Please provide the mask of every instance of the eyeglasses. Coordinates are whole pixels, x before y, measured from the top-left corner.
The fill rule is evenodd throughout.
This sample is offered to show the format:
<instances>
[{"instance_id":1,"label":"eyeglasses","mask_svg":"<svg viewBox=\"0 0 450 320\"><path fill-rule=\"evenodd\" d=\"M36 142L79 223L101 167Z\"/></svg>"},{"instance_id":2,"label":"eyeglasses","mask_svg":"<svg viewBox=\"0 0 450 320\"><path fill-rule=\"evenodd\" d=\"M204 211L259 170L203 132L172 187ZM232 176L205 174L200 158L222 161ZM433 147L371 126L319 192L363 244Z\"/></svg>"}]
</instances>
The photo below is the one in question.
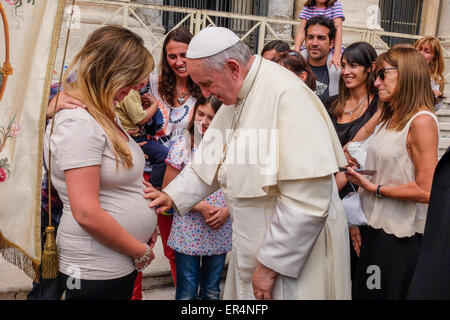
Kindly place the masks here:
<instances>
[{"instance_id":1,"label":"eyeglasses","mask_svg":"<svg viewBox=\"0 0 450 320\"><path fill-rule=\"evenodd\" d=\"M386 71L390 70L397 69L397 67L393 67L389 68L383 68L379 69L376 73L376 76L380 78L381 81L382 79L382 82L385 78Z\"/></svg>"}]
</instances>

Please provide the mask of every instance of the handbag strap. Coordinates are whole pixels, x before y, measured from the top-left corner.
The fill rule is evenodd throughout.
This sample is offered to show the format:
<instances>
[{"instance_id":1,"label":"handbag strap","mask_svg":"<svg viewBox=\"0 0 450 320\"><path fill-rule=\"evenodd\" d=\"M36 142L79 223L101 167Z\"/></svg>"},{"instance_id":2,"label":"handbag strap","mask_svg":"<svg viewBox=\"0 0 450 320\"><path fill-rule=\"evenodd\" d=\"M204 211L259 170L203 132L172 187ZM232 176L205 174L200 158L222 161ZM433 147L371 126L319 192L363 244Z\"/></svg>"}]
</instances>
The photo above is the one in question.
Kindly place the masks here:
<instances>
[{"instance_id":1,"label":"handbag strap","mask_svg":"<svg viewBox=\"0 0 450 320\"><path fill-rule=\"evenodd\" d=\"M357 191L354 186L351 182L352 181L348 180L348 184L349 182L351 186L355 193L357 193Z\"/></svg>"}]
</instances>

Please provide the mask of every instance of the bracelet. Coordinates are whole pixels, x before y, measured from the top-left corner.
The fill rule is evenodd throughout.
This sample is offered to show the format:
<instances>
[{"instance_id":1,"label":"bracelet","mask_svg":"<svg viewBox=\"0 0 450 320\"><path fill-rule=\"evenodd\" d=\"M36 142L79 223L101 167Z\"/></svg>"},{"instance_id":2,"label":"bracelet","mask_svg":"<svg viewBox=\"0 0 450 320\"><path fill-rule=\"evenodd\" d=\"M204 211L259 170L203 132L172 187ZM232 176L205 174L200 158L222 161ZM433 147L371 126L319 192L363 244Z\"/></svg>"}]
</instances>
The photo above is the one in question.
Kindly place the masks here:
<instances>
[{"instance_id":1,"label":"bracelet","mask_svg":"<svg viewBox=\"0 0 450 320\"><path fill-rule=\"evenodd\" d=\"M381 194L380 190L382 186L381 184L379 185L378 186L376 190L376 197L381 198L385 197Z\"/></svg>"},{"instance_id":2,"label":"bracelet","mask_svg":"<svg viewBox=\"0 0 450 320\"><path fill-rule=\"evenodd\" d=\"M149 245L147 244L145 244L146 248L144 255L140 258L138 258L134 259L134 264L136 265L140 263L144 262L150 259L150 254L151 250ZM136 270L141 271L146 267L140 269L136 267Z\"/></svg>"}]
</instances>

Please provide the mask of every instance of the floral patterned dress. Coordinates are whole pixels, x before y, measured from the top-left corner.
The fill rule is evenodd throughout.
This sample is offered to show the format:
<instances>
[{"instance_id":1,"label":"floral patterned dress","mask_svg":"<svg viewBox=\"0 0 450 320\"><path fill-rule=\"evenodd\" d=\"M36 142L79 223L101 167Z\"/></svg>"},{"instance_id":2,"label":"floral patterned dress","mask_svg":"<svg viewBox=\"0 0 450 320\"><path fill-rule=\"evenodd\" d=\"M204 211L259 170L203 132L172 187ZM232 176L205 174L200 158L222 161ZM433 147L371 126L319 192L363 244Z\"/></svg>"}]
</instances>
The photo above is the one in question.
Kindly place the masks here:
<instances>
[{"instance_id":1,"label":"floral patterned dress","mask_svg":"<svg viewBox=\"0 0 450 320\"><path fill-rule=\"evenodd\" d=\"M188 255L205 256L224 254L231 250L232 238L232 231L230 217L219 229L213 230L207 225L203 217L199 212L193 210L182 216L175 211L170 234L168 241L168 245L177 252ZM171 148L166 159L166 163L178 170L181 171L191 158L191 152L186 149L186 141L183 135ZM205 199L209 205L222 208L226 206L225 200L223 192L219 189ZM192 154L196 151L194 147Z\"/></svg>"}]
</instances>

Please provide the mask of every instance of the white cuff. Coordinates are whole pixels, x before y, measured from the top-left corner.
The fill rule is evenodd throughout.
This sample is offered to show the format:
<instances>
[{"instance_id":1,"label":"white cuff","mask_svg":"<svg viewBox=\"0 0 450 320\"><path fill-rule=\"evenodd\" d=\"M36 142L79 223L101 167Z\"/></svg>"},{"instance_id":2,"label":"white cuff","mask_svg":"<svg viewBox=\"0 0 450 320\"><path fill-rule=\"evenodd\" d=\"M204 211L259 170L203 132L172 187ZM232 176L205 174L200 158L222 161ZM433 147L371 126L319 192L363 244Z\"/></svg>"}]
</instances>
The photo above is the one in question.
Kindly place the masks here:
<instances>
[{"instance_id":1,"label":"white cuff","mask_svg":"<svg viewBox=\"0 0 450 320\"><path fill-rule=\"evenodd\" d=\"M219 187L217 180L211 185L206 184L195 172L190 165L186 165L185 168L162 190L174 201L174 209L181 215L183 215L190 211L194 206L218 189Z\"/></svg>"}]
</instances>

